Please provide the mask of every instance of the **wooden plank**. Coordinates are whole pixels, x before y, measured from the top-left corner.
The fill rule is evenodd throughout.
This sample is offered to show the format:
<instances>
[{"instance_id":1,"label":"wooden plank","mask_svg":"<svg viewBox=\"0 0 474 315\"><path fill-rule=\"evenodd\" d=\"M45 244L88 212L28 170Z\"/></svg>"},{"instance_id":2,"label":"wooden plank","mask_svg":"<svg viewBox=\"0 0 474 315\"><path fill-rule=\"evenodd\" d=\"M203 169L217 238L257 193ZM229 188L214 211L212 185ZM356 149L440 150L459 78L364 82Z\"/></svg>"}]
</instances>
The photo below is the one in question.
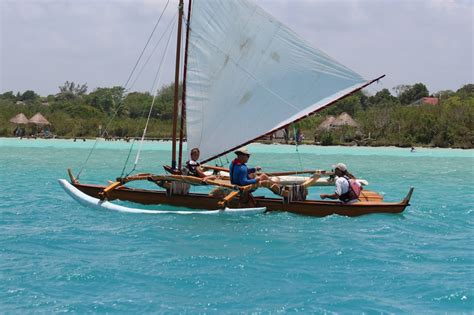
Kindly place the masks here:
<instances>
[{"instance_id":1,"label":"wooden plank","mask_svg":"<svg viewBox=\"0 0 474 315\"><path fill-rule=\"evenodd\" d=\"M383 196L373 191L363 190L362 190L358 199L361 201L370 202L382 202L383 200Z\"/></svg>"},{"instance_id":2,"label":"wooden plank","mask_svg":"<svg viewBox=\"0 0 474 315\"><path fill-rule=\"evenodd\" d=\"M103 200L104 199L108 198L108 193L113 190L117 188L118 187L123 185L122 182L118 181L110 184L102 190L99 194L99 198Z\"/></svg>"},{"instance_id":3,"label":"wooden plank","mask_svg":"<svg viewBox=\"0 0 474 315\"><path fill-rule=\"evenodd\" d=\"M220 201L218 202L219 206L224 207L234 198L239 195L239 191L233 191L230 193Z\"/></svg>"}]
</instances>

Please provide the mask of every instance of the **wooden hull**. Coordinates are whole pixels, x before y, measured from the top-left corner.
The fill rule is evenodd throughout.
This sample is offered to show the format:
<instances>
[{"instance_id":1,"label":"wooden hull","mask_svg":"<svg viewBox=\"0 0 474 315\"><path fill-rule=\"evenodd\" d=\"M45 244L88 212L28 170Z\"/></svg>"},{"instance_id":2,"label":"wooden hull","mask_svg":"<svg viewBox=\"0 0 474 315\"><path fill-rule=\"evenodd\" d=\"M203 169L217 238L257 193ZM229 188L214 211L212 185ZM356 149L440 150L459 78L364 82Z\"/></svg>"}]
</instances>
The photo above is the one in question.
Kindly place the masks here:
<instances>
[{"instance_id":1,"label":"wooden hull","mask_svg":"<svg viewBox=\"0 0 474 315\"><path fill-rule=\"evenodd\" d=\"M259 197L253 197L254 203L241 204L239 200L234 201L228 206L233 208L256 207L266 207L268 211L285 211L304 215L321 217L334 214L349 216L358 216L373 213L401 213L408 206L413 189L412 187L406 198L402 201L398 203L378 202L359 202L352 204L346 204L336 201L308 200L304 201L292 202L288 204L283 203L282 199L277 198ZM156 204L190 208L193 209L204 209L209 210L222 209L218 204L220 199L212 197L206 194L193 194L168 196L165 191L137 189L125 187L121 187L108 192L108 200L117 200L129 201L144 204ZM103 190L105 186L83 184L77 183L72 183L76 188L88 195L97 198L99 197L99 192Z\"/></svg>"}]
</instances>

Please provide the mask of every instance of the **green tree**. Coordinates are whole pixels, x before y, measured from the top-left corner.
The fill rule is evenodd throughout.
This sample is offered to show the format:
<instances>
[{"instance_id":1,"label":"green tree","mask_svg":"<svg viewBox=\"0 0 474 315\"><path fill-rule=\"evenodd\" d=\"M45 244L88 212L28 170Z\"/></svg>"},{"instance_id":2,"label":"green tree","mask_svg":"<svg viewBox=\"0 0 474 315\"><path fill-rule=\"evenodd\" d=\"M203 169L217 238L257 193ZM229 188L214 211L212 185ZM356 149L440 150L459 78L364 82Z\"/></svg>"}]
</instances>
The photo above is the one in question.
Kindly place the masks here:
<instances>
[{"instance_id":1,"label":"green tree","mask_svg":"<svg viewBox=\"0 0 474 315\"><path fill-rule=\"evenodd\" d=\"M87 84L77 85L73 82L66 81L63 85L59 87L60 92L56 95L56 99L61 100L69 100L74 99L78 97L81 97L86 94L87 90L88 89Z\"/></svg>"},{"instance_id":2,"label":"green tree","mask_svg":"<svg viewBox=\"0 0 474 315\"><path fill-rule=\"evenodd\" d=\"M367 97L360 91L343 99L338 101L334 106L331 106L325 109L323 113L326 115L338 115L346 111L349 115L353 116L357 111L362 110L361 98Z\"/></svg>"},{"instance_id":3,"label":"green tree","mask_svg":"<svg viewBox=\"0 0 474 315\"><path fill-rule=\"evenodd\" d=\"M392 105L399 103L397 97L393 96L388 89L385 88L380 91L378 91L375 95L368 98L368 102L369 106Z\"/></svg>"},{"instance_id":4,"label":"green tree","mask_svg":"<svg viewBox=\"0 0 474 315\"><path fill-rule=\"evenodd\" d=\"M329 132L325 132L321 137L321 145L326 146L331 145L335 142L334 141L332 134Z\"/></svg>"},{"instance_id":5,"label":"green tree","mask_svg":"<svg viewBox=\"0 0 474 315\"><path fill-rule=\"evenodd\" d=\"M400 93L399 98L401 104L403 104L407 105L412 103L422 98L422 97L426 97L429 96L429 92L426 86L422 83L417 83L412 86L409 87L402 92Z\"/></svg>"},{"instance_id":6,"label":"green tree","mask_svg":"<svg viewBox=\"0 0 474 315\"><path fill-rule=\"evenodd\" d=\"M39 98L39 94L38 96L34 91L30 90L27 90L21 95L20 100L23 101L34 101Z\"/></svg>"},{"instance_id":7,"label":"green tree","mask_svg":"<svg viewBox=\"0 0 474 315\"><path fill-rule=\"evenodd\" d=\"M12 101L10 102L15 102L17 100L15 95L14 95L13 91L10 91L6 92L0 95L0 99L7 100Z\"/></svg>"},{"instance_id":8,"label":"green tree","mask_svg":"<svg viewBox=\"0 0 474 315\"><path fill-rule=\"evenodd\" d=\"M433 96L438 98L439 100L443 100L448 98L454 95L455 93L454 91L450 90L442 90L433 94Z\"/></svg>"},{"instance_id":9,"label":"green tree","mask_svg":"<svg viewBox=\"0 0 474 315\"><path fill-rule=\"evenodd\" d=\"M124 103L124 109L127 113L129 117L134 118L140 118L145 116L148 112L153 100L153 96L148 93L149 92L144 93L138 92L133 92L128 94L125 98ZM152 117L156 117L156 113L152 113ZM155 107L155 112L157 112L156 105Z\"/></svg>"},{"instance_id":10,"label":"green tree","mask_svg":"<svg viewBox=\"0 0 474 315\"><path fill-rule=\"evenodd\" d=\"M401 85L398 85L391 89L395 90L394 91L396 96L398 97L403 93L410 88L412 87L409 85L399 84Z\"/></svg>"},{"instance_id":11,"label":"green tree","mask_svg":"<svg viewBox=\"0 0 474 315\"><path fill-rule=\"evenodd\" d=\"M173 115L174 97L174 83L170 83L172 84L162 86L158 92L156 100L157 115L163 120L167 120L172 119ZM181 97L182 85L180 83L178 95Z\"/></svg>"},{"instance_id":12,"label":"green tree","mask_svg":"<svg viewBox=\"0 0 474 315\"><path fill-rule=\"evenodd\" d=\"M468 97L474 97L474 84L467 84L465 85L456 91L456 94L463 98Z\"/></svg>"},{"instance_id":13,"label":"green tree","mask_svg":"<svg viewBox=\"0 0 474 315\"><path fill-rule=\"evenodd\" d=\"M124 87L116 86L112 88L98 88L93 92L88 95L86 99L86 103L108 114L116 113L120 115L123 108L122 103L124 95Z\"/></svg>"}]
</instances>

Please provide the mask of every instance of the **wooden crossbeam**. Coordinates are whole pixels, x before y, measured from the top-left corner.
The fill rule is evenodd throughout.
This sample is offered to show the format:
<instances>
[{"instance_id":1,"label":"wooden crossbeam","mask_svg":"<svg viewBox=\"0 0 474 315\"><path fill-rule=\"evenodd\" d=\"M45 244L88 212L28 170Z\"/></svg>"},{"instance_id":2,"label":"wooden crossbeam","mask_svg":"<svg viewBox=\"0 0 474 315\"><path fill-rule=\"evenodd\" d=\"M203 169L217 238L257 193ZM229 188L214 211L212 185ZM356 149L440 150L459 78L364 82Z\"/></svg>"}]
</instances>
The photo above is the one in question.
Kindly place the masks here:
<instances>
[{"instance_id":1,"label":"wooden crossbeam","mask_svg":"<svg viewBox=\"0 0 474 315\"><path fill-rule=\"evenodd\" d=\"M102 200L107 199L108 195L109 192L123 185L123 183L119 181L117 181L110 184L105 188L98 194L100 199Z\"/></svg>"}]
</instances>

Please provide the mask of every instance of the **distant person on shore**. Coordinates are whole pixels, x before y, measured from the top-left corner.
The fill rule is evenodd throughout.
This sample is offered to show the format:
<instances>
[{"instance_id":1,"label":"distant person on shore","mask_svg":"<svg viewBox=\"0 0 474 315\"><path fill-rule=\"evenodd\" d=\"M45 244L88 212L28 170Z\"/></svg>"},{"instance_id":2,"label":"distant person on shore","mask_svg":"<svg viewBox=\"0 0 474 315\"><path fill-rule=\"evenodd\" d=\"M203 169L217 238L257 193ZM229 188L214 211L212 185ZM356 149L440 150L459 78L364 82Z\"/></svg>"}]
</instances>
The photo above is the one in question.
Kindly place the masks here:
<instances>
[{"instance_id":1,"label":"distant person on shore","mask_svg":"<svg viewBox=\"0 0 474 315\"><path fill-rule=\"evenodd\" d=\"M19 137L23 137L25 134L26 133L24 128L20 127L16 127L13 133L15 136Z\"/></svg>"},{"instance_id":2,"label":"distant person on shore","mask_svg":"<svg viewBox=\"0 0 474 315\"><path fill-rule=\"evenodd\" d=\"M337 178L335 183L336 187L334 194L320 194L321 199L329 198L330 199L338 199L343 202L348 203L357 201L359 196L362 189L361 185L356 181L354 176L347 170L347 166L343 163L339 163L334 165L335 169L335 174Z\"/></svg>"},{"instance_id":3,"label":"distant person on shore","mask_svg":"<svg viewBox=\"0 0 474 315\"><path fill-rule=\"evenodd\" d=\"M242 186L250 185L265 181L269 181L269 177L265 174L257 175L257 171L259 171L261 167L252 168L248 168L246 164L250 157L250 153L246 147L243 147L235 151L237 158L232 161L229 168L230 174L230 179L232 184Z\"/></svg>"}]
</instances>

